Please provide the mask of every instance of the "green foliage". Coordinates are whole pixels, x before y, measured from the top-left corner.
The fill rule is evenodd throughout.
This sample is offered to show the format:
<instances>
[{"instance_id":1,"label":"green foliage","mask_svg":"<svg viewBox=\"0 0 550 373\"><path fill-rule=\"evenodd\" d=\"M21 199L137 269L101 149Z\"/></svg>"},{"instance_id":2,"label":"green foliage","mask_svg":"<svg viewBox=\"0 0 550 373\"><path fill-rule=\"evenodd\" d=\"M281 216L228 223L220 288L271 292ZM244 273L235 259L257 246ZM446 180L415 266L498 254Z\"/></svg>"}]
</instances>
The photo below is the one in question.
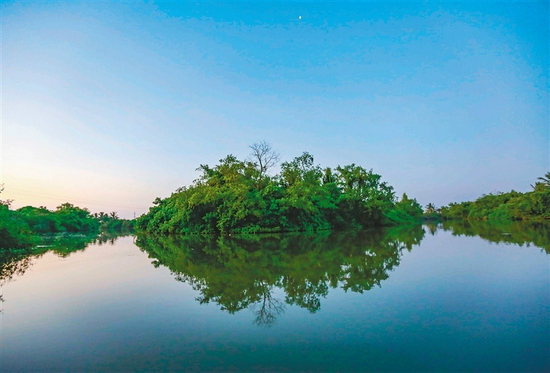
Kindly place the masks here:
<instances>
[{"instance_id":1,"label":"green foliage","mask_svg":"<svg viewBox=\"0 0 550 373\"><path fill-rule=\"evenodd\" d=\"M65 203L57 207L56 211L51 211L44 207L35 208L37 207L28 206L15 210L18 214L26 223L30 228L32 232L41 234L46 233L57 233L61 232L84 233L97 232L99 227L99 222L92 216L88 210L77 207L69 203Z\"/></svg>"},{"instance_id":2,"label":"green foliage","mask_svg":"<svg viewBox=\"0 0 550 373\"><path fill-rule=\"evenodd\" d=\"M106 232L129 233L133 232L135 221L124 219L120 219L115 211L108 214L103 212L91 214L88 209L77 207L69 203L65 203L57 207L56 211L51 211L44 207L37 208L30 206L23 207L16 211L18 215L29 226L31 231L39 234L62 233L66 232L71 233L96 234L100 232Z\"/></svg>"},{"instance_id":3,"label":"green foliage","mask_svg":"<svg viewBox=\"0 0 550 373\"><path fill-rule=\"evenodd\" d=\"M17 210L17 212L34 233L49 233L65 231L65 228L61 225L60 216L44 207L40 207L38 208L30 206L26 206Z\"/></svg>"},{"instance_id":4,"label":"green foliage","mask_svg":"<svg viewBox=\"0 0 550 373\"><path fill-rule=\"evenodd\" d=\"M30 229L24 220L15 212L10 210L7 205L0 203L0 249L29 247L28 246L32 245L33 241L31 237Z\"/></svg>"},{"instance_id":5,"label":"green foliage","mask_svg":"<svg viewBox=\"0 0 550 373\"><path fill-rule=\"evenodd\" d=\"M91 215L88 209L76 207L68 202L58 206L54 213L59 217L60 225L65 232L97 232L99 227L98 221Z\"/></svg>"},{"instance_id":6,"label":"green foliage","mask_svg":"<svg viewBox=\"0 0 550 373\"><path fill-rule=\"evenodd\" d=\"M405 192L401 200L394 205L394 207L385 214L388 219L397 223L416 222L421 221L423 215L423 211L421 205L414 199L409 199Z\"/></svg>"},{"instance_id":7,"label":"green foliage","mask_svg":"<svg viewBox=\"0 0 550 373\"><path fill-rule=\"evenodd\" d=\"M69 203L62 204L54 211L48 210L45 206L38 207L26 206L14 211L10 210L11 201L0 201L0 249L7 249L26 248L43 241L42 235L62 233L76 233L96 236L100 232L115 232L119 234L128 234L133 232L135 221L119 219L116 212L92 214L87 209L77 207ZM0 192L4 189L0 187Z\"/></svg>"},{"instance_id":8,"label":"green foliage","mask_svg":"<svg viewBox=\"0 0 550 373\"><path fill-rule=\"evenodd\" d=\"M441 209L436 207L433 203L428 203L425 208L422 218L423 221L428 223L429 222L437 222L442 220L441 211Z\"/></svg>"},{"instance_id":9,"label":"green foliage","mask_svg":"<svg viewBox=\"0 0 550 373\"><path fill-rule=\"evenodd\" d=\"M344 228L362 228L417 220L419 207L415 200L406 200L396 204L393 188L381 180L381 176L354 164L342 167L338 166L334 171L315 164L313 156L306 152L290 161L282 163L280 174L270 177L266 172L266 164L256 152L255 157L258 161L253 162L241 161L231 154L220 160L217 166L200 165L197 170L202 173L192 186L180 188L168 198L155 200L148 213L137 219L136 230L157 234L210 234L307 231L317 231Z\"/></svg>"},{"instance_id":10,"label":"green foliage","mask_svg":"<svg viewBox=\"0 0 550 373\"><path fill-rule=\"evenodd\" d=\"M102 212L93 214L94 218L99 221L100 232L115 232L119 234L131 234L134 230L135 222L134 220L120 219L117 214L117 213L113 211L109 214Z\"/></svg>"},{"instance_id":11,"label":"green foliage","mask_svg":"<svg viewBox=\"0 0 550 373\"><path fill-rule=\"evenodd\" d=\"M452 203L448 206L442 207L440 211L442 218L448 220L457 219L480 220L502 221L525 220L539 220L550 219L550 183L547 179L550 175L548 172L543 178L538 178L543 182L537 182L533 188L533 191L524 193L513 191L506 193L498 193L485 195L472 202Z\"/></svg>"},{"instance_id":12,"label":"green foliage","mask_svg":"<svg viewBox=\"0 0 550 373\"><path fill-rule=\"evenodd\" d=\"M15 248L21 248L30 246L32 244L32 240L30 237L30 231L28 225L21 218L18 213L10 210L11 200L0 200L0 249ZM4 190L3 185L0 185L0 193Z\"/></svg>"}]
</instances>

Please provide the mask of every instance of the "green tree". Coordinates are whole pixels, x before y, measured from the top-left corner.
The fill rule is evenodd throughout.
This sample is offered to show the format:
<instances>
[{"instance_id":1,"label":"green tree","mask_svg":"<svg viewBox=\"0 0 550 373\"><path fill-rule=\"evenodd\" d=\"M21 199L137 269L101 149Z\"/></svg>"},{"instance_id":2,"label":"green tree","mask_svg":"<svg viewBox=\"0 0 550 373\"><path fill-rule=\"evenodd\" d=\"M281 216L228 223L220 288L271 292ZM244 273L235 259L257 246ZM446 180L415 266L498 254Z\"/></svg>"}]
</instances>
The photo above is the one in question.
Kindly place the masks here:
<instances>
[{"instance_id":1,"label":"green tree","mask_svg":"<svg viewBox=\"0 0 550 373\"><path fill-rule=\"evenodd\" d=\"M310 185L319 185L322 174L320 167L314 164L314 156L307 152L303 152L302 156L295 157L291 162L283 162L281 165L281 180L284 186L288 187L305 184Z\"/></svg>"},{"instance_id":2,"label":"green tree","mask_svg":"<svg viewBox=\"0 0 550 373\"><path fill-rule=\"evenodd\" d=\"M489 220L498 221L521 220L539 220L550 219L550 191L549 182L550 172L543 177L537 178L542 182L537 182L531 192L521 193L513 190L506 193L493 193L482 196L474 201L470 201L459 203L452 203L440 209L442 218L448 219Z\"/></svg>"},{"instance_id":3,"label":"green tree","mask_svg":"<svg viewBox=\"0 0 550 373\"><path fill-rule=\"evenodd\" d=\"M414 199L409 198L406 193L403 193L401 200L394 205L385 215L387 219L391 221L396 223L415 222L420 222L422 218L423 213L422 208L418 202Z\"/></svg>"},{"instance_id":4,"label":"green tree","mask_svg":"<svg viewBox=\"0 0 550 373\"><path fill-rule=\"evenodd\" d=\"M539 177L538 180L540 180L545 185L550 187L550 172L547 172L543 177Z\"/></svg>"},{"instance_id":5,"label":"green tree","mask_svg":"<svg viewBox=\"0 0 550 373\"><path fill-rule=\"evenodd\" d=\"M0 249L19 248L31 246L32 242L30 230L28 226L17 212L9 209L13 200L0 200ZM4 189L3 185L0 185L0 194Z\"/></svg>"},{"instance_id":6,"label":"green tree","mask_svg":"<svg viewBox=\"0 0 550 373\"><path fill-rule=\"evenodd\" d=\"M436 208L434 204L430 203L429 202L426 206L425 211L426 214L432 214L436 212Z\"/></svg>"},{"instance_id":7,"label":"green tree","mask_svg":"<svg viewBox=\"0 0 550 373\"><path fill-rule=\"evenodd\" d=\"M395 202L395 196L392 187L385 182L381 182L381 175L373 173L372 169L368 171L362 167L353 164L342 167L338 166L336 169L338 172L337 179L337 183L343 193L338 203L338 207L347 215L346 220L354 221L361 226L378 225L383 224L385 218L384 214L392 208Z\"/></svg>"},{"instance_id":8,"label":"green tree","mask_svg":"<svg viewBox=\"0 0 550 373\"><path fill-rule=\"evenodd\" d=\"M88 209L77 207L69 203L64 203L56 207L54 214L59 218L59 223L63 230L67 232L98 232L100 223L91 215Z\"/></svg>"},{"instance_id":9,"label":"green tree","mask_svg":"<svg viewBox=\"0 0 550 373\"><path fill-rule=\"evenodd\" d=\"M381 176L355 165L340 167L333 173L331 168L322 169L315 163L313 155L306 152L290 161L282 163L280 174L270 177L267 173L278 157L266 142L251 146L257 161L242 161L230 154L214 166L201 164L197 170L201 173L192 185L180 188L169 197L155 200L148 213L139 218L137 222L138 230L156 234L177 233L192 233L197 234L275 232L286 231L316 231L328 229L355 228L393 223L385 217L395 204L393 188L381 180Z\"/></svg>"}]
</instances>

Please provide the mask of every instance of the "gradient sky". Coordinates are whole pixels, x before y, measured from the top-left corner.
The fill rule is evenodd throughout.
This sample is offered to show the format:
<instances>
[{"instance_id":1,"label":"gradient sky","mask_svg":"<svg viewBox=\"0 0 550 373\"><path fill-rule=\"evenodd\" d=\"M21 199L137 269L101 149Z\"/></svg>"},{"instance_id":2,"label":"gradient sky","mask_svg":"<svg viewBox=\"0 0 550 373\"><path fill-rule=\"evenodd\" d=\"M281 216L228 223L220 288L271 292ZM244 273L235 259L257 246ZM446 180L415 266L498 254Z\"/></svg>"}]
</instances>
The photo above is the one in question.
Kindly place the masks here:
<instances>
[{"instance_id":1,"label":"gradient sky","mask_svg":"<svg viewBox=\"0 0 550 373\"><path fill-rule=\"evenodd\" d=\"M550 170L549 127L549 2L479 2L249 3L172 3L123 1L119 2L2 2L2 120L1 199L14 198L13 207L44 205L51 209L66 201L93 211L117 211L126 218L145 213L155 197L168 197L174 190L195 180L199 164L212 164L231 153L244 160L252 143L267 139L286 161L308 150L322 167L356 163L379 174L400 194L405 192L425 206L429 201L439 206L455 201L472 200L487 192L528 191L536 179Z\"/></svg>"}]
</instances>

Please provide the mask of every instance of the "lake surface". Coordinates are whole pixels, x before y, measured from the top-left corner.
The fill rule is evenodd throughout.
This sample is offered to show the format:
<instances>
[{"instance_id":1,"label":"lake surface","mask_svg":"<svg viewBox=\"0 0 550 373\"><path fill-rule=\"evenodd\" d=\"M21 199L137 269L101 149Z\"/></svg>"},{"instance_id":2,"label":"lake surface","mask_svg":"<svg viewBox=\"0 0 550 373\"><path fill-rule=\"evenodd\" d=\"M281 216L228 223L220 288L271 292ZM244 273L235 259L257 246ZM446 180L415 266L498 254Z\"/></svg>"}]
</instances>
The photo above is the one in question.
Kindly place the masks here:
<instances>
[{"instance_id":1,"label":"lake surface","mask_svg":"<svg viewBox=\"0 0 550 373\"><path fill-rule=\"evenodd\" d=\"M2 256L1 371L330 371L548 371L550 344L549 225L517 224L501 227L484 224L404 228L353 233L272 235L250 239L226 237L218 238L153 239L128 237L90 242L66 240L38 250L34 254L16 253Z\"/></svg>"}]
</instances>

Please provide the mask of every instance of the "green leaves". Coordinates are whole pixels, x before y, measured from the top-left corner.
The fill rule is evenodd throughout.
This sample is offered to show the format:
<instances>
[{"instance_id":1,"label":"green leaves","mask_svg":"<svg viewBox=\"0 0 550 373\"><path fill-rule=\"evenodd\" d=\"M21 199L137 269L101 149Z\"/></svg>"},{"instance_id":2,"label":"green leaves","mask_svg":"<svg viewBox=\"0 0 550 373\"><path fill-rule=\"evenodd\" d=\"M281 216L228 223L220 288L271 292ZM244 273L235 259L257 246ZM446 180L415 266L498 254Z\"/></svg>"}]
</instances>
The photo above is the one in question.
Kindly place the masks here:
<instances>
[{"instance_id":1,"label":"green leaves","mask_svg":"<svg viewBox=\"0 0 550 373\"><path fill-rule=\"evenodd\" d=\"M500 221L521 220L537 220L550 219L550 188L548 185L549 172L544 176L537 179L542 181L535 184L533 191L525 193L513 191L506 193L500 193L484 195L473 202L452 203L448 206L440 208L441 216L445 219L455 219L488 220Z\"/></svg>"},{"instance_id":2,"label":"green leaves","mask_svg":"<svg viewBox=\"0 0 550 373\"><path fill-rule=\"evenodd\" d=\"M421 206L415 199L411 199L404 193L401 200L395 204L393 208L386 212L385 215L389 220L398 223L413 222L417 222L421 221L423 215L423 211ZM433 204L432 206L431 206L433 211Z\"/></svg>"},{"instance_id":3,"label":"green leaves","mask_svg":"<svg viewBox=\"0 0 550 373\"><path fill-rule=\"evenodd\" d=\"M267 176L266 171L278 157L267 144L265 149L256 143L256 162L239 161L234 155L228 155L215 166L201 165L197 170L203 173L192 186L180 188L171 196L163 200L156 200L149 213L138 219L138 227L143 231L156 234L175 233L235 233L301 231L314 231L338 228L357 228L390 223L397 220L388 219L386 214L396 206L393 188L381 180L381 176L354 164L336 168L336 173L329 168L323 169L315 163L312 155L306 151L291 161L281 163L281 173L273 177ZM410 220L407 214L417 212L413 207L401 208L400 216Z\"/></svg>"}]
</instances>

